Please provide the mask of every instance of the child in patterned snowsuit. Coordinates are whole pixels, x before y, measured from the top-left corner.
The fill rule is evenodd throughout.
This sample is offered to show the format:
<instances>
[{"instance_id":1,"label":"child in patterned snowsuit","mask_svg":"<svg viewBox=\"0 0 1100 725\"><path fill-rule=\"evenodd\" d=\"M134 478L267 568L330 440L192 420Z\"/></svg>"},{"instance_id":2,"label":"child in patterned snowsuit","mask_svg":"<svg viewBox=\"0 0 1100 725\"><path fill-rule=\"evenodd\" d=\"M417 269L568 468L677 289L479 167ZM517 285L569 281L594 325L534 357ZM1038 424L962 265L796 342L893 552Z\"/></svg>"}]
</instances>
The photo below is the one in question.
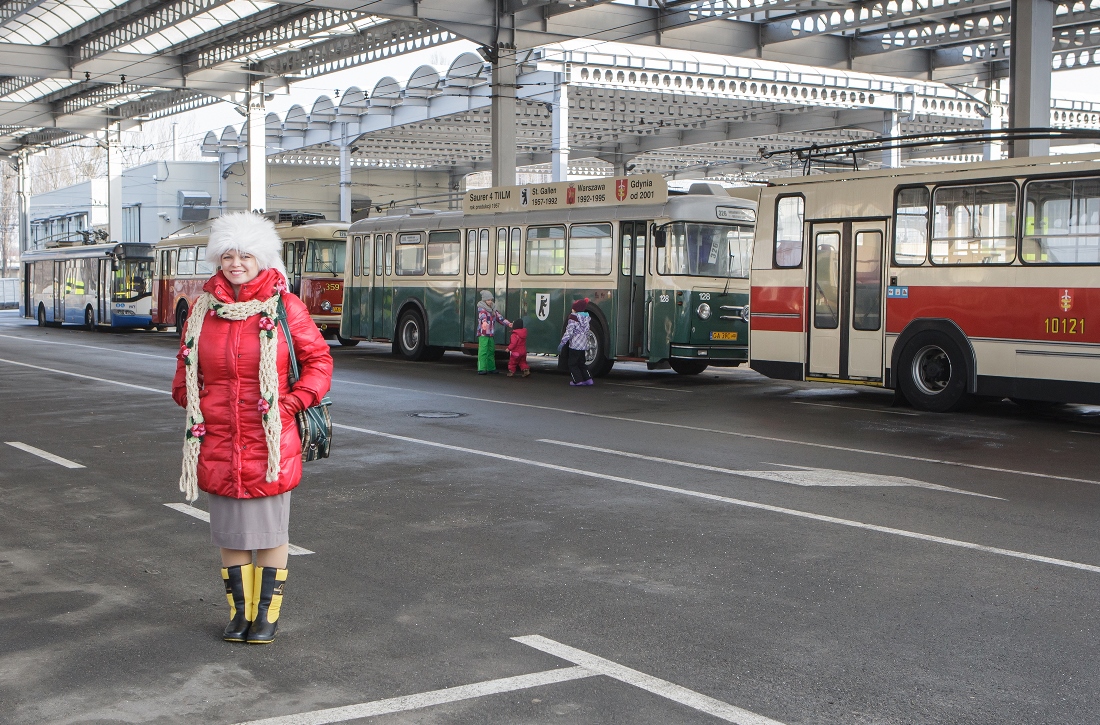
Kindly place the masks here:
<instances>
[{"instance_id":1,"label":"child in patterned snowsuit","mask_svg":"<svg viewBox=\"0 0 1100 725\"><path fill-rule=\"evenodd\" d=\"M590 327L590 315L585 310L589 301L585 298L574 302L571 307L572 311L568 318L568 322L559 347L559 355L564 350L571 378L570 386L590 386L594 384L591 375L586 366L586 357Z\"/></svg>"},{"instance_id":2,"label":"child in patterned snowsuit","mask_svg":"<svg viewBox=\"0 0 1100 725\"><path fill-rule=\"evenodd\" d=\"M497 321L511 328L512 323L505 319L501 313L494 308L494 295L488 290L480 291L481 299L477 306L478 369L478 375L497 374L495 359L495 325Z\"/></svg>"}]
</instances>

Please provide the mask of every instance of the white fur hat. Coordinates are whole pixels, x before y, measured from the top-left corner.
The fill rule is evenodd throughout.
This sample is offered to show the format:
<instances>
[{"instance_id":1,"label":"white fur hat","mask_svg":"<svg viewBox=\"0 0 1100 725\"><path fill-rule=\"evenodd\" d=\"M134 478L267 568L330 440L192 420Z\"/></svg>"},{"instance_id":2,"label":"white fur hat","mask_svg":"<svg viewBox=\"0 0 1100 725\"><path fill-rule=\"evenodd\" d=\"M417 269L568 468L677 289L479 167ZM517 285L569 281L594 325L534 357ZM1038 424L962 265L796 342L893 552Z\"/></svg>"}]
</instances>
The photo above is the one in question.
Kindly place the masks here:
<instances>
[{"instance_id":1,"label":"white fur hat","mask_svg":"<svg viewBox=\"0 0 1100 725\"><path fill-rule=\"evenodd\" d=\"M216 265L224 253L232 250L253 256L257 261L261 270L276 268L286 281L288 277L282 258L282 242L273 223L268 219L254 213L242 212L234 212L218 217L213 221L207 246L206 259Z\"/></svg>"}]
</instances>

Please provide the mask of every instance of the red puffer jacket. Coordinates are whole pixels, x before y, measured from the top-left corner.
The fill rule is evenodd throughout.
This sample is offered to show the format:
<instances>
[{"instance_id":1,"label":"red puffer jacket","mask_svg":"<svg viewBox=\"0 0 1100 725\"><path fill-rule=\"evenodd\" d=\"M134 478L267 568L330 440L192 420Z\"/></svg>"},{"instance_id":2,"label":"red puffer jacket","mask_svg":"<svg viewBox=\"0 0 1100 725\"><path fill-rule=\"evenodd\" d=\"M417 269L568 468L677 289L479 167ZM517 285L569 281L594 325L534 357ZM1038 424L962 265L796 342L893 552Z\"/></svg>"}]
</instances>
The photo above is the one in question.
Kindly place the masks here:
<instances>
[{"instance_id":1,"label":"red puffer jacket","mask_svg":"<svg viewBox=\"0 0 1100 725\"><path fill-rule=\"evenodd\" d=\"M289 386L289 352L280 326L276 328L278 337L279 403L282 424L280 476L276 482L265 481L268 453L259 405L261 399L259 377L260 340L259 314L237 322L209 315L203 323L198 350L200 403L206 429L200 450L197 473L199 489L219 496L242 499L277 495L297 487L301 476L301 442L293 414L318 403L330 388L333 364L329 349L309 314L307 307L298 297L286 291L282 294L301 375L292 392ZM283 278L274 268L262 271L254 280L242 286L238 300L234 300L232 286L220 271L205 284L203 289L225 303L270 298ZM180 358L173 383L173 398L180 406L187 407L185 365Z\"/></svg>"}]
</instances>

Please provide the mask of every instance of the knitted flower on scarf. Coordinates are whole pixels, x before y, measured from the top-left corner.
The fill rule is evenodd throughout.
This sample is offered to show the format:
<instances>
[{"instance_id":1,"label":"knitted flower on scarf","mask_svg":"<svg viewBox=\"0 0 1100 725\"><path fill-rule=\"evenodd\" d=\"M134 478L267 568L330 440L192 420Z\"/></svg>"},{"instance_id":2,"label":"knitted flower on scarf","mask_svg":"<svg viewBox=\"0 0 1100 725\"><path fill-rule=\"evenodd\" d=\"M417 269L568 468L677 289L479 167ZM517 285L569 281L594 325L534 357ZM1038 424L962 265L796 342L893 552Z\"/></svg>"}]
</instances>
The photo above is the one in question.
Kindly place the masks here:
<instances>
[{"instance_id":1,"label":"knitted flower on scarf","mask_svg":"<svg viewBox=\"0 0 1100 725\"><path fill-rule=\"evenodd\" d=\"M187 323L188 338L178 354L184 362L187 397L187 415L182 472L179 485L188 502L198 498L197 469L200 448L207 429L200 408L198 360L202 326L208 315L239 321L259 314L260 357L259 376L261 395L257 408L261 414L268 452L266 481L277 481L280 470L280 450L281 420L278 403L279 377L277 361L278 344L276 330L280 292L285 286L280 284L275 295L266 300L229 303L220 302L208 292L200 296L190 314Z\"/></svg>"}]
</instances>

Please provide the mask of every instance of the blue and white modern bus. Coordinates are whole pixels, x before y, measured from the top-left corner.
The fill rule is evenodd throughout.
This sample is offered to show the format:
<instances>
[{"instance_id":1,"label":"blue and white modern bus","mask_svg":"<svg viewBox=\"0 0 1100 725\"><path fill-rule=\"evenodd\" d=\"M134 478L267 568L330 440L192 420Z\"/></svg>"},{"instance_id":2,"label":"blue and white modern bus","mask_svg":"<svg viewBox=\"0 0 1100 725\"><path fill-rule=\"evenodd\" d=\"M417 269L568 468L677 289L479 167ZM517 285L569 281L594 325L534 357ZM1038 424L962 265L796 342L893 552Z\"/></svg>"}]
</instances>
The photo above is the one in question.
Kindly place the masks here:
<instances>
[{"instance_id":1,"label":"blue and white modern bus","mask_svg":"<svg viewBox=\"0 0 1100 725\"><path fill-rule=\"evenodd\" d=\"M24 252L21 257L24 284L21 312L24 317L35 317L40 325L80 324L90 330L99 327L151 327L154 245L137 243L64 246Z\"/></svg>"}]
</instances>

